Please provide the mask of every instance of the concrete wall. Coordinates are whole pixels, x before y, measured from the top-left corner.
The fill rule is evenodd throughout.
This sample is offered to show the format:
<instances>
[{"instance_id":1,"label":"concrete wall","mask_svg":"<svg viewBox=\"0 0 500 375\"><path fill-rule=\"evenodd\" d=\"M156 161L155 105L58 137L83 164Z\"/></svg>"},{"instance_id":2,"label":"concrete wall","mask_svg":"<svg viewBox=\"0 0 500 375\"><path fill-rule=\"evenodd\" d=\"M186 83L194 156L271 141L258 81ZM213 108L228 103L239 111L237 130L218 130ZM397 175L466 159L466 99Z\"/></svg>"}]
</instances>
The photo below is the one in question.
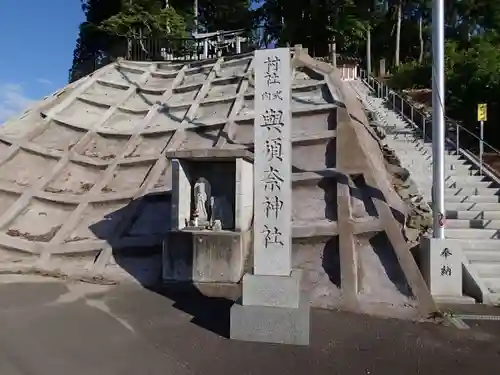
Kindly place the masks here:
<instances>
[{"instance_id":1,"label":"concrete wall","mask_svg":"<svg viewBox=\"0 0 500 375\"><path fill-rule=\"evenodd\" d=\"M171 228L174 230L183 229L186 225L186 221L189 221L191 210L191 185L187 170L186 169L186 163L175 158L172 162L172 179L173 183L172 190L172 213L171 217L172 223Z\"/></svg>"},{"instance_id":2,"label":"concrete wall","mask_svg":"<svg viewBox=\"0 0 500 375\"><path fill-rule=\"evenodd\" d=\"M247 231L251 229L252 224L254 207L253 206L253 188L254 184L253 177L253 164L243 159L237 159L236 162L236 225L235 231Z\"/></svg>"}]
</instances>

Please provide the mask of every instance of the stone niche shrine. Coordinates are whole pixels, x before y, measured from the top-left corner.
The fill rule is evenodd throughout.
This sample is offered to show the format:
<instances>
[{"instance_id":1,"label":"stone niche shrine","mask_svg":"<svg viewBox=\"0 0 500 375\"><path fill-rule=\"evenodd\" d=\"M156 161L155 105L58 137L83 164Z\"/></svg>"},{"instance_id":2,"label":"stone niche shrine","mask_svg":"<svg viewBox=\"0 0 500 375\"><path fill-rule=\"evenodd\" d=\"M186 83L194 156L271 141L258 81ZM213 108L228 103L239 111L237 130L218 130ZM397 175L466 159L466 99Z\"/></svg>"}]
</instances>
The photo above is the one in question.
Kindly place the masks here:
<instances>
[{"instance_id":1,"label":"stone niche shrine","mask_svg":"<svg viewBox=\"0 0 500 375\"><path fill-rule=\"evenodd\" d=\"M168 282L221 283L236 283L240 281L250 253L251 239L251 229L253 214L253 153L244 149L198 149L187 151L175 151L166 153L172 164L172 214L171 230L164 241L163 258L163 281Z\"/></svg>"}]
</instances>

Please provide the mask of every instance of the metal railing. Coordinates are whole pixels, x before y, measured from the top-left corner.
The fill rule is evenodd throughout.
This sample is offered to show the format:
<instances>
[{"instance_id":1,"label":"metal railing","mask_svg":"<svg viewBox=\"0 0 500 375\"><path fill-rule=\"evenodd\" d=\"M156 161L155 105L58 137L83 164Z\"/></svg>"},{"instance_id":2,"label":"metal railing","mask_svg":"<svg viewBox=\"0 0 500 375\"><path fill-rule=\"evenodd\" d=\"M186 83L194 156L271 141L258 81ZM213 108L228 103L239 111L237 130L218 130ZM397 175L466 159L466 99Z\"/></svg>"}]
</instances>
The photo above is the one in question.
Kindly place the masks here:
<instances>
[{"instance_id":1,"label":"metal railing","mask_svg":"<svg viewBox=\"0 0 500 375\"><path fill-rule=\"evenodd\" d=\"M455 150L456 153L464 156L476 164L480 171L481 175L486 174L498 182L500 179L500 151L491 145L482 138L464 127L458 122L445 116L445 129L447 149ZM387 107L401 115L408 123L412 125L422 138L424 142L432 140L432 119L431 115L417 108L401 94L392 89L380 80L368 75L365 70L361 69L359 75L361 80L366 83L377 97L384 99ZM495 160L499 165L495 167L492 165Z\"/></svg>"},{"instance_id":2,"label":"metal railing","mask_svg":"<svg viewBox=\"0 0 500 375\"><path fill-rule=\"evenodd\" d=\"M255 49L251 39L245 36L249 33L245 30L235 30L231 31L220 31L195 35L188 38L180 39L160 37L132 38L122 36L102 34L102 40L97 44L102 43L100 50L91 55L84 58L76 63L75 69L70 71L70 82L79 79L120 58L133 61L195 61L215 58L249 52Z\"/></svg>"},{"instance_id":3,"label":"metal railing","mask_svg":"<svg viewBox=\"0 0 500 375\"><path fill-rule=\"evenodd\" d=\"M221 31L218 32L202 34L193 37L182 39L160 38L153 38L137 39L125 38L121 41L123 50L122 56L128 60L143 61L181 60L179 61L209 59L242 53L253 50L253 45L249 43L248 39L242 36L243 31Z\"/></svg>"}]
</instances>

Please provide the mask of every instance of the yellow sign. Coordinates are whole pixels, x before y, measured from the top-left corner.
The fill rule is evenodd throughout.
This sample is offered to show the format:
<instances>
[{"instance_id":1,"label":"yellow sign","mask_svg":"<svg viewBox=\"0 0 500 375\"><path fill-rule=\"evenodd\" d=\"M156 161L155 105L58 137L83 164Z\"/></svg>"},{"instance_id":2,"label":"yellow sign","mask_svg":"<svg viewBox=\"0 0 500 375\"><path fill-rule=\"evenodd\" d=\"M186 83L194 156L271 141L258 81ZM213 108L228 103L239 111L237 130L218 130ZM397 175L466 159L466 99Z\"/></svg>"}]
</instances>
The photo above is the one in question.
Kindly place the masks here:
<instances>
[{"instance_id":1,"label":"yellow sign","mask_svg":"<svg viewBox=\"0 0 500 375\"><path fill-rule=\"evenodd\" d=\"M479 121L487 121L487 104L478 104L477 114L478 120Z\"/></svg>"}]
</instances>

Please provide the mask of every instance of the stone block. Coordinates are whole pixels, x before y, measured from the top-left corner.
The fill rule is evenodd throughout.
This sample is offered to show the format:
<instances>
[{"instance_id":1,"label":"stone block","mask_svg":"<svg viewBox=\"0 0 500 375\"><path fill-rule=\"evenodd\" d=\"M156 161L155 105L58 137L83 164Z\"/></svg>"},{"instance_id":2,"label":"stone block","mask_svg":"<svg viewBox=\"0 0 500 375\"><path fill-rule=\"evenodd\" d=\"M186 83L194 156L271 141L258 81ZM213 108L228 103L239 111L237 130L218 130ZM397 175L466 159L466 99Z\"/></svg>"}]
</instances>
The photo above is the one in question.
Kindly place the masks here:
<instances>
[{"instance_id":1,"label":"stone block","mask_svg":"<svg viewBox=\"0 0 500 375\"><path fill-rule=\"evenodd\" d=\"M433 297L445 299L452 297L462 297L462 266L463 256L460 242L447 239L439 239L424 237L421 242L421 266L423 275L429 288L430 292Z\"/></svg>"},{"instance_id":2,"label":"stone block","mask_svg":"<svg viewBox=\"0 0 500 375\"><path fill-rule=\"evenodd\" d=\"M244 306L262 306L275 307L298 308L300 299L302 276L302 270L293 270L290 276L281 276L259 275L246 274L243 278L243 293L242 302Z\"/></svg>"},{"instance_id":3,"label":"stone block","mask_svg":"<svg viewBox=\"0 0 500 375\"><path fill-rule=\"evenodd\" d=\"M251 232L239 232L219 231L219 232L182 230L169 232L163 246L163 282L222 283L238 283L243 276L245 263L250 251L251 243Z\"/></svg>"},{"instance_id":4,"label":"stone block","mask_svg":"<svg viewBox=\"0 0 500 375\"><path fill-rule=\"evenodd\" d=\"M163 281L192 281L193 267L193 256L192 237L191 233L182 231L171 231L163 242L162 257L162 275Z\"/></svg>"},{"instance_id":5,"label":"stone block","mask_svg":"<svg viewBox=\"0 0 500 375\"><path fill-rule=\"evenodd\" d=\"M235 340L259 342L300 345L309 345L310 339L310 307L308 298L302 293L298 308L273 307L263 306L249 306L243 305L239 302L235 303L231 309L230 338Z\"/></svg>"},{"instance_id":6,"label":"stone block","mask_svg":"<svg viewBox=\"0 0 500 375\"><path fill-rule=\"evenodd\" d=\"M253 164L245 159L240 158L236 160L236 206L235 229L238 231L245 231L251 228L253 217L253 200L254 196L253 187Z\"/></svg>"},{"instance_id":7,"label":"stone block","mask_svg":"<svg viewBox=\"0 0 500 375\"><path fill-rule=\"evenodd\" d=\"M172 204L171 211L171 228L175 230L179 230L184 228L190 219L191 213L191 184L189 175L188 175L186 163L175 158L172 162L172 197L171 204Z\"/></svg>"}]
</instances>

